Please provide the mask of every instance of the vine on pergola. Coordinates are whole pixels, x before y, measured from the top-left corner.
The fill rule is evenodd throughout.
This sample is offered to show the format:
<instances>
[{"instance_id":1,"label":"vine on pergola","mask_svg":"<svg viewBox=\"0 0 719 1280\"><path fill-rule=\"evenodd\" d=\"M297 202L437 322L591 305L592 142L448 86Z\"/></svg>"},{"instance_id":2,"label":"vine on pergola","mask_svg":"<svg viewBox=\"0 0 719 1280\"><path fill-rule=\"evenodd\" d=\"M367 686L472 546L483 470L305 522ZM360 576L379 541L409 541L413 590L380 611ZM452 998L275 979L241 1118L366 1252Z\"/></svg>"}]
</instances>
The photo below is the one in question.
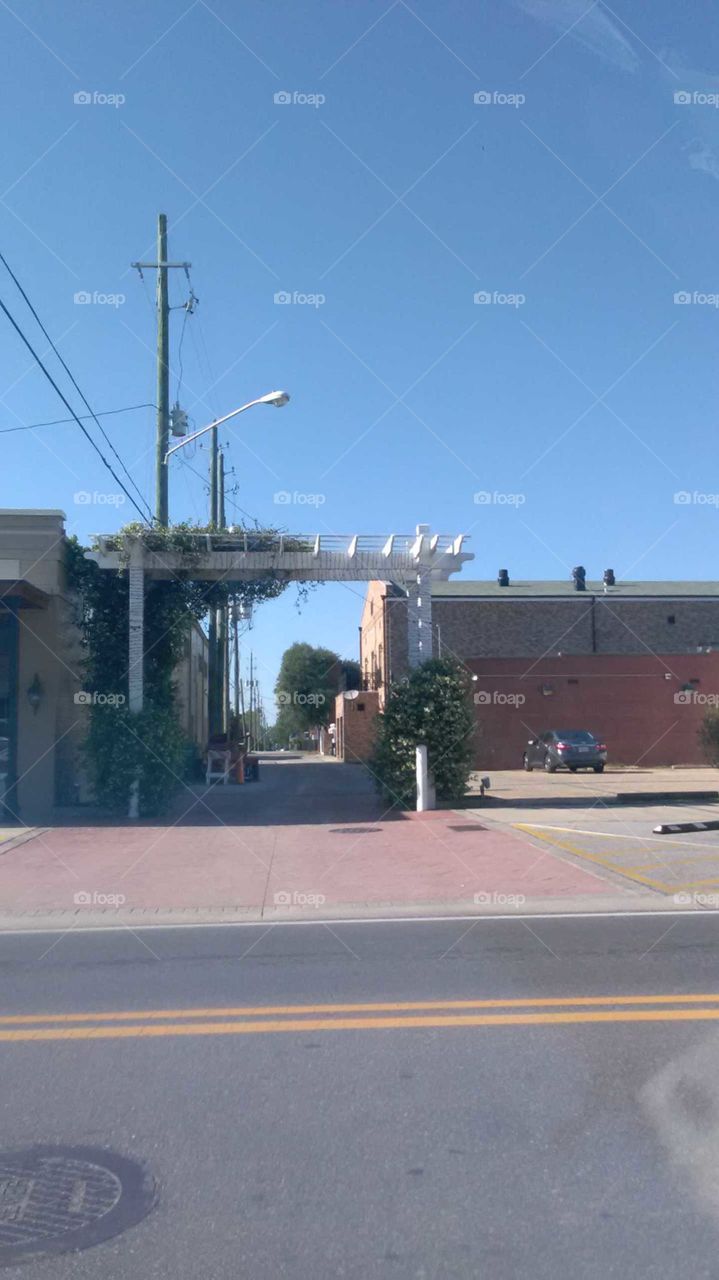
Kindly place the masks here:
<instances>
[{"instance_id":1,"label":"vine on pergola","mask_svg":"<svg viewBox=\"0 0 719 1280\"><path fill-rule=\"evenodd\" d=\"M124 812L131 783L140 776L140 811L144 816L164 811L183 780L191 748L180 728L172 678L193 622L200 621L208 612L234 602L247 608L282 595L289 583L272 572L252 581L207 581L192 575L200 556L199 537L222 536L216 529L182 524L164 528L130 524L113 536L110 543L121 554L119 571L102 570L84 555L86 550L74 537L67 540L67 582L76 599L76 619L81 635L85 689L118 696L109 704L92 704L85 752L97 802L111 809ZM129 587L127 566L133 541L140 541L147 550L181 554L182 566L171 579L146 579L144 625L144 709L140 715L130 715L128 703L128 629ZM279 538L277 530L246 531L253 537ZM307 594L308 584L299 583L299 598Z\"/></svg>"}]
</instances>

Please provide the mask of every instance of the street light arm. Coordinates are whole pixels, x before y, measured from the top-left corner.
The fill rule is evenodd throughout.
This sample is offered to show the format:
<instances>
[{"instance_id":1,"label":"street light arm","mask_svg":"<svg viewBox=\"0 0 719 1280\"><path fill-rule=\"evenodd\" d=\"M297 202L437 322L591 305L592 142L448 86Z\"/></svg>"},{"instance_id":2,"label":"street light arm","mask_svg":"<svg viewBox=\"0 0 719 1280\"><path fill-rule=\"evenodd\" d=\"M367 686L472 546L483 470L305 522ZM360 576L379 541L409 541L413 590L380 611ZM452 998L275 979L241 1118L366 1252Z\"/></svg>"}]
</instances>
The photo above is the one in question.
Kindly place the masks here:
<instances>
[{"instance_id":1,"label":"street light arm","mask_svg":"<svg viewBox=\"0 0 719 1280\"><path fill-rule=\"evenodd\" d=\"M184 438L176 445L169 449L165 455L164 462L166 466L170 456L175 452L206 433L216 428L250 408L260 404L274 404L279 407L288 401L290 396L285 392L275 392L252 400L235 410L219 418L191 435Z\"/></svg>"}]
</instances>

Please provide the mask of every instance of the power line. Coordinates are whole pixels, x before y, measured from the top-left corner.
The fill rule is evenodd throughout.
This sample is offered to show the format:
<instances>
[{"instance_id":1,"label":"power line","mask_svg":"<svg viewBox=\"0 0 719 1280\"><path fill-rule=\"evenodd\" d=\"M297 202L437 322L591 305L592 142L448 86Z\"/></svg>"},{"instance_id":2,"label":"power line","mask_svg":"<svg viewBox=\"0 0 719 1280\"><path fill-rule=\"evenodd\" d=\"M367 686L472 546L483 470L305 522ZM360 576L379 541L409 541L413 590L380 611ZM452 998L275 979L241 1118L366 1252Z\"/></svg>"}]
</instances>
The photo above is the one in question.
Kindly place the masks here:
<instances>
[{"instance_id":1,"label":"power line","mask_svg":"<svg viewBox=\"0 0 719 1280\"><path fill-rule=\"evenodd\" d=\"M76 423L76 417L67 418L0 429L0 434L29 430L50 426L72 423ZM156 405L152 402L128 406L108 411L98 411L94 414L78 415L82 421L96 417L109 416L150 407L156 410Z\"/></svg>"},{"instance_id":2,"label":"power line","mask_svg":"<svg viewBox=\"0 0 719 1280\"><path fill-rule=\"evenodd\" d=\"M151 511L147 502L114 445L108 436L72 373L48 332L24 289L2 253L0 251L0 259L14 282L40 328L53 350L100 431L139 497L147 508L149 518L152 519ZM73 412L69 403L68 408ZM137 504L133 503L138 511ZM143 515L143 519L148 518Z\"/></svg>"},{"instance_id":3,"label":"power line","mask_svg":"<svg viewBox=\"0 0 719 1280\"><path fill-rule=\"evenodd\" d=\"M147 517L136 503L134 498L103 454L101 450L73 409L71 405L16 321L5 304L0 297L0 307L46 377L81 429L86 438L95 450L105 466L145 523Z\"/></svg>"}]
</instances>

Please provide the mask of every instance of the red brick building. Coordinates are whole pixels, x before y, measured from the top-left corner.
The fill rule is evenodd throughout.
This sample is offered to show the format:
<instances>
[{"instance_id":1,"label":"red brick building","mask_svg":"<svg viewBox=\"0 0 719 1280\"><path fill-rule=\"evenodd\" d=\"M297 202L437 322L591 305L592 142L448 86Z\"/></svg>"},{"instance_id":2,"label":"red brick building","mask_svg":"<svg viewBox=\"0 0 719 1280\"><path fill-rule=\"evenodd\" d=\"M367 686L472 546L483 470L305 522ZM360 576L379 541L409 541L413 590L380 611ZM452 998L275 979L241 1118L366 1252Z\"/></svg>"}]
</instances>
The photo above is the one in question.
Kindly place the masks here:
<instances>
[{"instance_id":1,"label":"red brick building","mask_svg":"<svg viewBox=\"0 0 719 1280\"><path fill-rule=\"evenodd\" d=\"M704 763L697 735L706 708L719 702L719 584L699 582L613 582L609 573L606 581L587 581L583 590L569 582L453 581L432 583L432 636L434 656L454 656L475 676L476 734L476 768L519 768L526 739L545 729L587 728L607 742L610 763L660 765ZM404 591L390 583L371 582L368 588L360 630L360 660L365 688L378 690L381 705L389 682L407 675L407 603Z\"/></svg>"}]
</instances>

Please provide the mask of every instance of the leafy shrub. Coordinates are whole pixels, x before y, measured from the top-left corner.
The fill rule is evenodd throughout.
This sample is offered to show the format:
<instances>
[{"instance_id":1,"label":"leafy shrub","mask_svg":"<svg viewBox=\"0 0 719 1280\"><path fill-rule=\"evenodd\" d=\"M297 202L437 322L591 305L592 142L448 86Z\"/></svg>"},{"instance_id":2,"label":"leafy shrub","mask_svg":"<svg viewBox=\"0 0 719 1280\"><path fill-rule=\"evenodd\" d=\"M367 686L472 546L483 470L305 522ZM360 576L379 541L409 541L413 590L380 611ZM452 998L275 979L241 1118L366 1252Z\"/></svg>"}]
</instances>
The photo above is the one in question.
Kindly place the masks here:
<instances>
[{"instance_id":1,"label":"leafy shrub","mask_svg":"<svg viewBox=\"0 0 719 1280\"><path fill-rule=\"evenodd\" d=\"M715 767L719 767L719 708L708 708L705 713L699 732L699 739L707 762Z\"/></svg>"},{"instance_id":2,"label":"leafy shrub","mask_svg":"<svg viewBox=\"0 0 719 1280\"><path fill-rule=\"evenodd\" d=\"M144 818L164 814L185 778L188 754L188 742L179 725L174 706L146 705L140 714L132 714L126 704L122 706L95 706L92 710L89 733L84 746L89 772L97 802L111 811L126 815L132 784L139 779L140 812Z\"/></svg>"},{"instance_id":3,"label":"leafy shrub","mask_svg":"<svg viewBox=\"0 0 719 1280\"><path fill-rule=\"evenodd\" d=\"M471 683L463 670L447 659L431 659L415 669L407 680L391 688L385 710L378 718L378 731L371 765L384 798L407 807L416 802L416 745L427 744L429 768L434 778L438 799L457 800L464 795L472 765L471 736L475 725L470 698Z\"/></svg>"}]
</instances>

